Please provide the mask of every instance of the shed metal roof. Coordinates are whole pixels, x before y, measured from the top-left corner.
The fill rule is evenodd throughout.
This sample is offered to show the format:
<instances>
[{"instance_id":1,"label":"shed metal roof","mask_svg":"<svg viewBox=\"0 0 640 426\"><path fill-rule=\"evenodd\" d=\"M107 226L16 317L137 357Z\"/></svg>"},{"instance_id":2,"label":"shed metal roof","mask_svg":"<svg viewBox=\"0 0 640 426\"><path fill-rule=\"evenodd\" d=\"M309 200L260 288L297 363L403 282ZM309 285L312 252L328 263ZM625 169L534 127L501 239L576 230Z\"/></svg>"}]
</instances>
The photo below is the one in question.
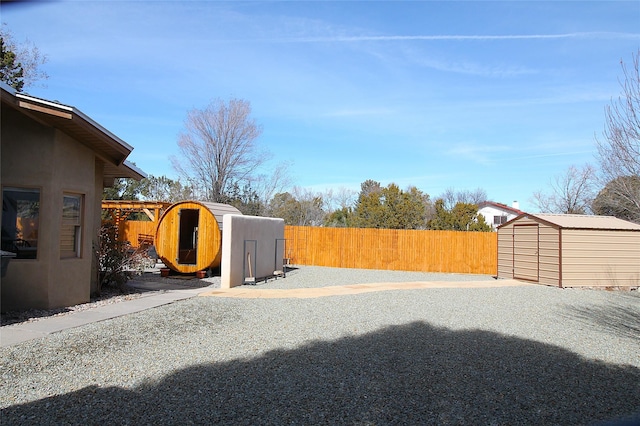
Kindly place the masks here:
<instances>
[{"instance_id":1,"label":"shed metal roof","mask_svg":"<svg viewBox=\"0 0 640 426\"><path fill-rule=\"evenodd\" d=\"M539 219L544 222L566 229L583 229L606 230L623 230L640 231L640 224L627 221L611 216L580 215L562 214L522 214L508 223L514 222L520 218L526 216Z\"/></svg>"}]
</instances>

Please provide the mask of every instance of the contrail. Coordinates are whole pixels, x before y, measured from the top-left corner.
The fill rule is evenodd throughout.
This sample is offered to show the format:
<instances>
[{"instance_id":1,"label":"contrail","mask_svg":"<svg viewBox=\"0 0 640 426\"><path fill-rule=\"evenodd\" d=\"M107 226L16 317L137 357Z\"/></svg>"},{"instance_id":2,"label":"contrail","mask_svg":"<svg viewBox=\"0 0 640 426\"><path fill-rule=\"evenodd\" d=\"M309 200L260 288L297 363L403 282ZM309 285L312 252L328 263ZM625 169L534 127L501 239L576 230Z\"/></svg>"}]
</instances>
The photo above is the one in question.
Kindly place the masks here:
<instances>
[{"instance_id":1,"label":"contrail","mask_svg":"<svg viewBox=\"0 0 640 426\"><path fill-rule=\"evenodd\" d=\"M602 32L574 32L576 33L552 34L522 34L500 35L403 35L369 36L341 36L319 37L308 37L286 38L271 39L272 42L308 43L317 42L351 42L374 41L477 41L510 40L540 40L557 39L580 38L628 38L632 39L636 38L640 39L640 33Z\"/></svg>"}]
</instances>

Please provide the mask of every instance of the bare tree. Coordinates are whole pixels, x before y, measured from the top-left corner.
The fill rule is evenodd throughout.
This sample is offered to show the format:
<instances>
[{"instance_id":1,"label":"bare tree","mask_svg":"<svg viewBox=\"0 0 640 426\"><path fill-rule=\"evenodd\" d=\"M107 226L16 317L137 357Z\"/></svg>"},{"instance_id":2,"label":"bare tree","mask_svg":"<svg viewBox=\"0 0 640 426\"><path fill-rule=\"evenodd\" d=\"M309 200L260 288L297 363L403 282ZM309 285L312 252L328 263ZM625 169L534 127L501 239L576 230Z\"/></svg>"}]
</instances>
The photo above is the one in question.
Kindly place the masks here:
<instances>
[{"instance_id":1,"label":"bare tree","mask_svg":"<svg viewBox=\"0 0 640 426\"><path fill-rule=\"evenodd\" d=\"M299 203L300 209L300 215L299 224L303 226L321 226L325 215L323 197L321 193L315 193L311 190L299 187L294 187L292 190L292 194Z\"/></svg>"},{"instance_id":2,"label":"bare tree","mask_svg":"<svg viewBox=\"0 0 640 426\"><path fill-rule=\"evenodd\" d=\"M3 43L3 56L2 61L4 66L5 54L11 54L15 55L15 63L19 66L22 71L20 78L21 84L19 90L26 89L33 86L38 81L48 79L48 75L41 68L48 60L47 56L41 53L40 51L31 41L27 40L21 43L16 42L6 23L3 23L0 29L0 37ZM4 69L1 74L4 76Z\"/></svg>"},{"instance_id":3,"label":"bare tree","mask_svg":"<svg viewBox=\"0 0 640 426\"><path fill-rule=\"evenodd\" d=\"M294 187L290 193L288 192L276 194L270 201L267 211L268 215L272 217L278 217L285 220L285 224L299 226L321 226L326 213L323 208L324 202L321 193L314 193L310 190L298 187Z\"/></svg>"},{"instance_id":4,"label":"bare tree","mask_svg":"<svg viewBox=\"0 0 640 426\"><path fill-rule=\"evenodd\" d=\"M633 177L621 177L614 180L607 184L598 194L594 200L592 206L593 214L614 216L621 219L630 221L640 223L640 218L638 214L637 206L633 205L630 197L621 196L620 188L628 188L636 192L640 192L640 175ZM626 182L618 182L623 179Z\"/></svg>"},{"instance_id":5,"label":"bare tree","mask_svg":"<svg viewBox=\"0 0 640 426\"><path fill-rule=\"evenodd\" d=\"M595 194L596 171L593 166L586 164L581 168L571 165L566 172L555 177L550 183L551 188L549 192L536 191L533 195L532 202L543 213L582 214L587 214L591 212L591 207Z\"/></svg>"},{"instance_id":6,"label":"bare tree","mask_svg":"<svg viewBox=\"0 0 640 426\"><path fill-rule=\"evenodd\" d=\"M451 211L458 203L471 204L477 205L487 200L487 194L485 190L481 188L477 188L473 191L469 190L456 191L454 188L450 187L436 199L442 199L444 202L444 208Z\"/></svg>"},{"instance_id":7,"label":"bare tree","mask_svg":"<svg viewBox=\"0 0 640 426\"><path fill-rule=\"evenodd\" d=\"M624 80L620 82L623 91L620 96L605 108L605 128L602 138L596 138L598 153L597 157L601 168L602 186L606 186L608 196L615 200L617 205L621 206L621 211L622 216L640 224L640 188L636 183L640 176L640 48L633 57L631 69L621 62Z\"/></svg>"},{"instance_id":8,"label":"bare tree","mask_svg":"<svg viewBox=\"0 0 640 426\"><path fill-rule=\"evenodd\" d=\"M333 211L341 209L345 209L353 206L357 198L358 194L355 190L351 189L342 186L336 189L330 189L326 190L323 197L327 206L330 211Z\"/></svg>"},{"instance_id":9,"label":"bare tree","mask_svg":"<svg viewBox=\"0 0 640 426\"><path fill-rule=\"evenodd\" d=\"M241 184L251 182L253 173L267 160L266 154L259 151L256 141L263 131L250 116L251 112L250 103L244 100L232 99L227 102L217 99L203 109L194 109L189 111L185 123L185 130L179 137L178 145L182 156L171 158L173 168L192 185L201 191L203 198L208 201L224 202L230 183Z\"/></svg>"},{"instance_id":10,"label":"bare tree","mask_svg":"<svg viewBox=\"0 0 640 426\"><path fill-rule=\"evenodd\" d=\"M286 188L290 187L292 183L289 172L290 166L289 162L284 161L277 164L271 174L260 174L254 177L250 181L250 186L257 194L263 206L267 206L275 194L284 192Z\"/></svg>"}]
</instances>

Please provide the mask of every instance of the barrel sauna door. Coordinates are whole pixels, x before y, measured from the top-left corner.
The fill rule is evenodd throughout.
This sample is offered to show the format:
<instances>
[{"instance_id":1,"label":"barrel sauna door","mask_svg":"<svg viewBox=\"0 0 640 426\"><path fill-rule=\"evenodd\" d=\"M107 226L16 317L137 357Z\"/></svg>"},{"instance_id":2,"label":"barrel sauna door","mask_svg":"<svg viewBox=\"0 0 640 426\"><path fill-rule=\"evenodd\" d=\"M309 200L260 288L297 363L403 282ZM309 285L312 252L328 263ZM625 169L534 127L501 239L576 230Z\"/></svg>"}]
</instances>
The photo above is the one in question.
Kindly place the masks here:
<instances>
[{"instance_id":1,"label":"barrel sauna door","mask_svg":"<svg viewBox=\"0 0 640 426\"><path fill-rule=\"evenodd\" d=\"M177 260L179 264L197 264L198 233L199 219L199 209L181 209L179 213L179 233L178 256Z\"/></svg>"}]
</instances>

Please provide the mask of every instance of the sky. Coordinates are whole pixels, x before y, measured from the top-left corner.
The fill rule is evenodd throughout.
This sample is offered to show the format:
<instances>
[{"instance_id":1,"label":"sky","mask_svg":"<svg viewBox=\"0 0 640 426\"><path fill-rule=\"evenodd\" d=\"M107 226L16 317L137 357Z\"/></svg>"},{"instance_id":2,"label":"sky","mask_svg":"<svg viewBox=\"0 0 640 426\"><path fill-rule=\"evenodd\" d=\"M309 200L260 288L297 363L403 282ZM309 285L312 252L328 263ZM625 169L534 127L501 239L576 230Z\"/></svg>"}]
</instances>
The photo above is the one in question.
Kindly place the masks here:
<instances>
[{"instance_id":1,"label":"sky","mask_svg":"<svg viewBox=\"0 0 640 426\"><path fill-rule=\"evenodd\" d=\"M149 175L178 178L169 157L179 155L177 141L189 110L205 108L212 100L244 99L252 105L252 116L263 129L258 144L271 154L266 171L286 162L293 185L313 191L348 189L357 191L366 179L407 188L411 184L435 198L449 188L460 190L485 189L489 200L509 204L517 200L523 210L535 212L531 198L535 190L547 190L551 180L571 166L595 161L595 140L605 126L604 108L620 95L621 60L629 64L640 47L640 1L496 1L283 1L277 2L141 1L62 1L1 4L1 19L17 42L30 41L49 57L43 68L50 78L25 90L28 94L75 107L135 148L129 159Z\"/></svg>"}]
</instances>

